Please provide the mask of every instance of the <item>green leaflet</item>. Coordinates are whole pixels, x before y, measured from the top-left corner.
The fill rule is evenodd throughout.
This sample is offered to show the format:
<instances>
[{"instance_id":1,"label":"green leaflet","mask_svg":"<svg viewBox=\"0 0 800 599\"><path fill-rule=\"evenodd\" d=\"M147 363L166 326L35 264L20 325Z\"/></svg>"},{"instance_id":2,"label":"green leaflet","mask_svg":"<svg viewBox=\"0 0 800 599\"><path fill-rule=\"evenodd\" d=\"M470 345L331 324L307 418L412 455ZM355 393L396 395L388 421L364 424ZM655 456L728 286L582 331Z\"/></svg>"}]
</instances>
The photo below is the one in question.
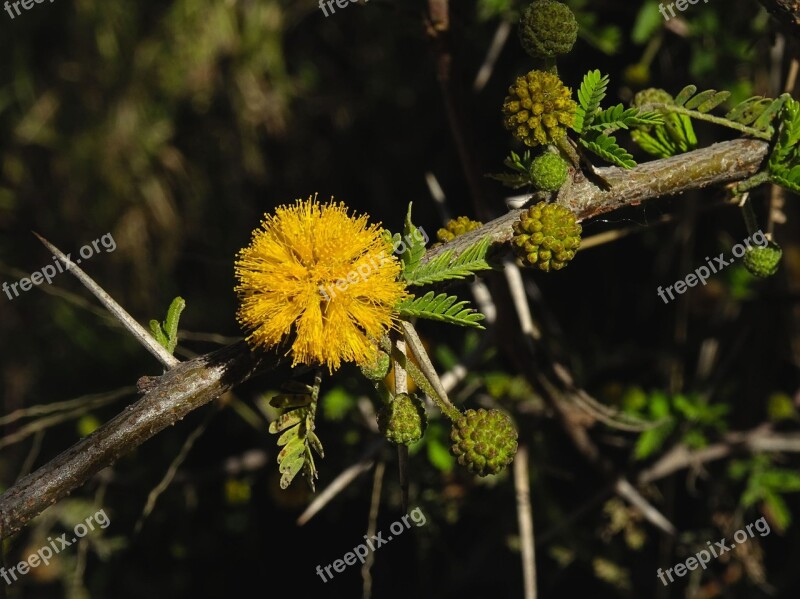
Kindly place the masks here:
<instances>
[{"instance_id":1,"label":"green leaflet","mask_svg":"<svg viewBox=\"0 0 800 599\"><path fill-rule=\"evenodd\" d=\"M156 320L150 320L149 324L152 333L154 337L170 354L174 353L178 339L178 325L182 311L185 309L186 303L184 299L180 297L176 297L170 304L165 321L161 324Z\"/></svg>"},{"instance_id":2,"label":"green leaflet","mask_svg":"<svg viewBox=\"0 0 800 599\"><path fill-rule=\"evenodd\" d=\"M314 431L314 423L321 378L318 374L314 386L286 385L293 393L280 393L270 400L271 405L288 409L269 425L269 432L273 434L282 433L276 443L280 448L277 458L281 475L280 485L282 489L286 489L297 475L302 471L311 489L315 491L315 482L318 477L312 451L324 458L323 446ZM303 389L307 390L305 394L296 392Z\"/></svg>"},{"instance_id":3,"label":"green leaflet","mask_svg":"<svg viewBox=\"0 0 800 599\"><path fill-rule=\"evenodd\" d=\"M674 104L678 106L683 106L689 110L696 110L701 113L706 113L726 101L730 96L730 92L713 90L708 90L695 94L697 88L693 85L688 85L675 97Z\"/></svg>"},{"instance_id":4,"label":"green leaflet","mask_svg":"<svg viewBox=\"0 0 800 599\"><path fill-rule=\"evenodd\" d=\"M601 110L599 105L605 96L610 77L601 74L599 70L593 70L585 75L578 92L578 107L572 128L579 134L579 141L583 147L610 163L626 169L632 168L637 165L631 154L617 143L617 140L609 134L619 129L646 128L665 126L666 120L659 112L641 110L637 107L625 108L621 103ZM667 149L666 145L651 137L644 142L650 142L651 147L663 146L658 150L663 153Z\"/></svg>"},{"instance_id":5,"label":"green leaflet","mask_svg":"<svg viewBox=\"0 0 800 599\"><path fill-rule=\"evenodd\" d=\"M682 152L681 148L668 135L665 128L660 127L653 130L652 134L644 131L636 130L632 131L631 136L632 140L644 151L659 158L665 158L673 156Z\"/></svg>"},{"instance_id":6,"label":"green leaflet","mask_svg":"<svg viewBox=\"0 0 800 599\"><path fill-rule=\"evenodd\" d=\"M396 248L401 242L405 248L400 257L403 268L402 276L407 280L413 273L425 252L425 237L420 237L417 233L418 229L413 223L411 219L412 203L410 202L408 208L406 218L404 224L404 238L399 234L395 234L392 240Z\"/></svg>"},{"instance_id":7,"label":"green leaflet","mask_svg":"<svg viewBox=\"0 0 800 599\"><path fill-rule=\"evenodd\" d=\"M761 139L770 139L773 129L771 122L789 95L785 94L775 100L758 96L752 97L742 102L730 110L724 118L706 114L727 100L731 96L728 91L707 90L697 93L696 85L687 85L678 94L672 103L666 104L652 104L660 112L671 112L676 116L680 115L710 122L736 130L744 134Z\"/></svg>"},{"instance_id":8,"label":"green leaflet","mask_svg":"<svg viewBox=\"0 0 800 599\"><path fill-rule=\"evenodd\" d=\"M593 130L580 138L580 143L589 150L609 162L626 169L632 168L637 165L632 156L625 149L618 145L615 137L606 135Z\"/></svg>"},{"instance_id":9,"label":"green leaflet","mask_svg":"<svg viewBox=\"0 0 800 599\"><path fill-rule=\"evenodd\" d=\"M404 300L398 304L397 308L401 317L406 319L415 317L439 321L457 325L478 328L484 328L479 322L485 318L481 313L469 307L468 301L458 301L457 296L449 296L444 293L436 295L431 291L423 296Z\"/></svg>"},{"instance_id":10,"label":"green leaflet","mask_svg":"<svg viewBox=\"0 0 800 599\"><path fill-rule=\"evenodd\" d=\"M609 80L608 75L602 75L598 69L587 73L584 77L578 92L578 106L573 125L573 129L578 133L582 133L587 127L591 126L595 117L595 113L599 110L600 103L605 96Z\"/></svg>"},{"instance_id":11,"label":"green leaflet","mask_svg":"<svg viewBox=\"0 0 800 599\"><path fill-rule=\"evenodd\" d=\"M784 100L780 114L780 129L779 134L768 161L768 172L772 181L795 192L800 194L800 102L787 96Z\"/></svg>"},{"instance_id":12,"label":"green leaflet","mask_svg":"<svg viewBox=\"0 0 800 599\"><path fill-rule=\"evenodd\" d=\"M486 254L490 246L491 238L487 236L470 246L458 256L453 258L454 250L447 250L426 263L418 266L410 273L406 273L405 278L408 284L419 286L455 279L462 279L473 274L478 271L492 269L485 259Z\"/></svg>"},{"instance_id":13,"label":"green leaflet","mask_svg":"<svg viewBox=\"0 0 800 599\"><path fill-rule=\"evenodd\" d=\"M512 150L509 156L505 158L503 164L514 172L509 173L487 174L486 176L500 182L504 185L513 189L517 189L532 184L530 173L530 166L533 159L529 150L526 150L521 157Z\"/></svg>"},{"instance_id":14,"label":"green leaflet","mask_svg":"<svg viewBox=\"0 0 800 599\"><path fill-rule=\"evenodd\" d=\"M619 129L627 129L637 126L662 125L664 121L661 115L656 112L641 112L635 107L625 109L621 103L598 112L595 116L591 125L584 125L584 131L595 129L607 133Z\"/></svg>"},{"instance_id":15,"label":"green leaflet","mask_svg":"<svg viewBox=\"0 0 800 599\"><path fill-rule=\"evenodd\" d=\"M784 95L776 99L767 98L760 96L751 97L737 105L728 112L725 117L726 119L770 133L772 132L771 120L781 109L785 101L787 96Z\"/></svg>"}]
</instances>

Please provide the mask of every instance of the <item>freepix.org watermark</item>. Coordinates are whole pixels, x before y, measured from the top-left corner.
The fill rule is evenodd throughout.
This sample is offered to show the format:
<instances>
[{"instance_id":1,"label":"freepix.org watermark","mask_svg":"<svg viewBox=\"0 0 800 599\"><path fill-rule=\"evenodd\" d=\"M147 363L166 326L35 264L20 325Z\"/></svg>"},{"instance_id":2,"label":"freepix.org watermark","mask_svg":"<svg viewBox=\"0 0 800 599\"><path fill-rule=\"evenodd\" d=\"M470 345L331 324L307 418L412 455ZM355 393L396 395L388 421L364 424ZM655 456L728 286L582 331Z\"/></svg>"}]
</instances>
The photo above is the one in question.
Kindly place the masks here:
<instances>
[{"instance_id":1,"label":"freepix.org watermark","mask_svg":"<svg viewBox=\"0 0 800 599\"><path fill-rule=\"evenodd\" d=\"M699 565L705 570L712 557L717 558L721 555L735 548L737 543L741 545L756 535L752 532L754 527L762 538L771 532L770 526L763 516L753 523L746 525L745 529L736 530L732 538L737 542L728 544L724 538L716 542L713 547L710 540L707 543L709 550L704 549L698 552L693 556L665 571L659 568L656 575L666 587L668 584L665 577L669 578L669 583L674 582L673 571L677 577L683 577L689 571L696 570Z\"/></svg>"},{"instance_id":2,"label":"freepix.org watermark","mask_svg":"<svg viewBox=\"0 0 800 599\"><path fill-rule=\"evenodd\" d=\"M74 543L95 529L96 525L103 530L109 526L110 520L103 509L86 518L84 522L75 525L72 538L68 538L69 533L64 533L55 539L47 537L49 543L30 555L24 560L8 569L0 566L0 577L9 585L18 580L18 576L23 576L31 570L43 564L48 565L53 556Z\"/></svg>"},{"instance_id":3,"label":"freepix.org watermark","mask_svg":"<svg viewBox=\"0 0 800 599\"><path fill-rule=\"evenodd\" d=\"M383 539L383 532L379 532L370 538L364 534L365 544L359 544L350 551L344 554L342 559L337 559L324 567L317 565L316 572L326 584L335 575L331 572L331 568L338 573L343 572L347 567L355 564L358 559L363 565L370 551L375 551L395 538L411 527L409 518L419 527L425 525L427 520L420 508L416 507L400 519L392 523L389 528L392 534Z\"/></svg>"},{"instance_id":4,"label":"freepix.org watermark","mask_svg":"<svg viewBox=\"0 0 800 599\"><path fill-rule=\"evenodd\" d=\"M30 290L34 285L38 286L44 282L50 284L57 275L69 270L69 266L64 266L57 256L53 256L54 265L49 264L32 273L29 278L24 278L12 284L3 281L2 289L10 301L20 295L18 288L24 292ZM80 258L76 258L73 262L77 264L92 257L96 253L100 253L100 247L104 248L107 253L113 252L117 246L110 232L80 248L79 252ZM71 260L71 254L65 254L67 258Z\"/></svg>"},{"instance_id":5,"label":"freepix.org watermark","mask_svg":"<svg viewBox=\"0 0 800 599\"><path fill-rule=\"evenodd\" d=\"M338 279L335 283L329 284L326 289L320 284L319 289L321 294L326 301L330 301L336 294L334 287L341 292L345 291L349 286L358 282L367 280L371 274L377 270L391 259L385 252L381 252L376 259L372 259L367 263L359 265L357 268L349 272L346 278ZM428 243L429 238L423 227L419 227L411 233L400 239L393 244L393 253L399 255L406 251L407 245L414 241Z\"/></svg>"},{"instance_id":6,"label":"freepix.org watermark","mask_svg":"<svg viewBox=\"0 0 800 599\"><path fill-rule=\"evenodd\" d=\"M350 4L358 2L360 0L319 0L319 8L322 10L325 17L329 16L326 6L331 12L331 14L335 13L334 4L340 8L346 8ZM363 0L364 4L370 0Z\"/></svg>"},{"instance_id":7,"label":"freepix.org watermark","mask_svg":"<svg viewBox=\"0 0 800 599\"><path fill-rule=\"evenodd\" d=\"M743 242L734 246L731 251L734 257L734 259L725 260L724 253L720 253L713 261L706 257L708 267L704 266L698 267L695 271L684 278L665 288L659 286L657 292L659 296L666 304L675 299L672 290L679 294L683 294L690 287L695 287L699 281L705 286L708 279L712 273L714 274L733 263L735 259L743 256L748 248L751 248L751 241L755 243L758 247L765 247L769 244L768 240L762 231L759 230L749 237L743 240ZM669 300L665 297L669 294Z\"/></svg>"},{"instance_id":8,"label":"freepix.org watermark","mask_svg":"<svg viewBox=\"0 0 800 599\"><path fill-rule=\"evenodd\" d=\"M659 11L666 21L667 21L676 16L673 7L677 8L681 12L685 11L688 6L697 4L700 0L676 0L676 2L668 3L665 8L663 3L659 3ZM668 8L671 16L667 16L666 12ZM708 0L703 0L704 3L708 3Z\"/></svg>"},{"instance_id":9,"label":"freepix.org watermark","mask_svg":"<svg viewBox=\"0 0 800 599\"><path fill-rule=\"evenodd\" d=\"M22 15L19 7L21 5L24 10L29 10L36 4L44 2L44 0L17 0L13 1L5 1L4 8L12 20L17 16ZM53 3L55 0L49 0L49 3ZM14 11L12 13L12 6Z\"/></svg>"}]
</instances>

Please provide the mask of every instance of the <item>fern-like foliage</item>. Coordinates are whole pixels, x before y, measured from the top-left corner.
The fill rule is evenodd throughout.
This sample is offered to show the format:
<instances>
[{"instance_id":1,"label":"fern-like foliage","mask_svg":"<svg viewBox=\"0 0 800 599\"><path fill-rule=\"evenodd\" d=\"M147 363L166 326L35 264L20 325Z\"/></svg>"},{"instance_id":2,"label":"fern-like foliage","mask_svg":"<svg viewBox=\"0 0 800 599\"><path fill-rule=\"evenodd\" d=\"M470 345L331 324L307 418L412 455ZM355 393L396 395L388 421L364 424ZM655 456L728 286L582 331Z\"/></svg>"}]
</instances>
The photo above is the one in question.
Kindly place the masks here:
<instances>
[{"instance_id":1,"label":"fern-like foliage","mask_svg":"<svg viewBox=\"0 0 800 599\"><path fill-rule=\"evenodd\" d=\"M690 117L680 114L668 113L663 116L664 124L651 127L647 126L638 128L631 132L632 140L646 152L660 158L665 158L690 151L697 146L697 140Z\"/></svg>"},{"instance_id":2,"label":"fern-like foliage","mask_svg":"<svg viewBox=\"0 0 800 599\"><path fill-rule=\"evenodd\" d=\"M470 307L468 301L458 301L457 296L449 296L444 293L436 295L431 291L423 296L404 300L399 303L397 308L401 317L406 319L415 317L482 329L485 328L479 323L484 319L484 315Z\"/></svg>"},{"instance_id":3,"label":"fern-like foliage","mask_svg":"<svg viewBox=\"0 0 800 599\"><path fill-rule=\"evenodd\" d=\"M643 112L634 107L626 109L621 103L600 111L596 114L590 125L584 125L584 131L597 130L607 133L620 129L628 129L638 126L647 126L663 124L663 119L661 115L656 112Z\"/></svg>"},{"instance_id":4,"label":"fern-like foliage","mask_svg":"<svg viewBox=\"0 0 800 599\"><path fill-rule=\"evenodd\" d=\"M314 424L321 378L318 374L314 386L298 385L288 386L289 391L277 395L270 400L271 406L287 410L269 425L269 432L273 434L281 433L276 444L282 448L278 454L279 472L281 473L280 486L285 490L301 470L313 492L318 476L312 451L324 458L323 446L314 431Z\"/></svg>"},{"instance_id":5,"label":"fern-like foliage","mask_svg":"<svg viewBox=\"0 0 800 599\"><path fill-rule=\"evenodd\" d=\"M526 150L521 156L510 150L510 156L505 158L503 164L513 171L508 173L488 174L486 176L500 182L504 185L513 189L518 189L532 184L530 173L530 167L533 159L529 150Z\"/></svg>"},{"instance_id":6,"label":"fern-like foliage","mask_svg":"<svg viewBox=\"0 0 800 599\"><path fill-rule=\"evenodd\" d=\"M490 246L491 238L487 236L470 246L454 259L454 250L445 251L426 263L418 266L409 274L405 277L408 285L421 286L454 279L462 279L471 275L478 271L492 269L485 258Z\"/></svg>"},{"instance_id":7,"label":"fern-like foliage","mask_svg":"<svg viewBox=\"0 0 800 599\"><path fill-rule=\"evenodd\" d=\"M411 275L418 265L426 250L425 245L425 239L420 237L417 233L418 229L413 223L411 219L412 203L409 203L406 218L404 224L403 236L396 234L392 237L392 244L397 247L402 242L405 249L400 255L402 266L402 276L405 278Z\"/></svg>"},{"instance_id":8,"label":"fern-like foliage","mask_svg":"<svg viewBox=\"0 0 800 599\"><path fill-rule=\"evenodd\" d=\"M730 92L713 90L706 90L698 93L696 85L688 85L679 92L673 102L655 104L646 106L661 112L671 112L721 125L760 139L770 139L774 131L771 121L780 110L783 104L790 95L784 94L776 100L755 96L748 99L735 106L723 117L719 117L708 114L712 110L720 105L730 97Z\"/></svg>"},{"instance_id":9,"label":"fern-like foliage","mask_svg":"<svg viewBox=\"0 0 800 599\"><path fill-rule=\"evenodd\" d=\"M609 75L602 75L598 69L587 73L584 77L578 91L578 106L573 124L573 129L579 134L592 125L601 102L605 96L609 81Z\"/></svg>"},{"instance_id":10,"label":"fern-like foliage","mask_svg":"<svg viewBox=\"0 0 800 599\"><path fill-rule=\"evenodd\" d=\"M608 162L623 168L633 168L636 164L632 155L618 144L616 138L610 135L614 130L656 126L664 123L662 116L656 112L642 110L637 107L625 109L621 103L603 110L599 106L605 97L609 81L608 75L602 75L599 70L593 70L585 75L578 91L578 106L572 127L579 135L579 143L585 148Z\"/></svg>"},{"instance_id":11,"label":"fern-like foliage","mask_svg":"<svg viewBox=\"0 0 800 599\"><path fill-rule=\"evenodd\" d=\"M590 130L578 140L584 147L605 160L623 168L633 168L636 164L632 155L623 148L617 144L616 138L594 130Z\"/></svg>"},{"instance_id":12,"label":"fern-like foliage","mask_svg":"<svg viewBox=\"0 0 800 599\"><path fill-rule=\"evenodd\" d=\"M731 94L727 91L718 91L712 89L697 93L697 87L690 84L683 88L674 98L673 105L696 111L700 113L707 113L727 100Z\"/></svg>"},{"instance_id":13,"label":"fern-like foliage","mask_svg":"<svg viewBox=\"0 0 800 599\"><path fill-rule=\"evenodd\" d=\"M783 105L787 98L792 99L785 94L776 99L769 98L758 96L751 97L732 108L725 116L725 118L734 122L742 124L772 135L773 129L771 121L775 115L779 113Z\"/></svg>"},{"instance_id":14,"label":"fern-like foliage","mask_svg":"<svg viewBox=\"0 0 800 599\"><path fill-rule=\"evenodd\" d=\"M187 304L182 297L176 297L169 306L166 319L162 324L155 320L150 320L149 324L151 332L158 343L164 347L170 354L174 353L178 339L178 327L181 314Z\"/></svg>"},{"instance_id":15,"label":"fern-like foliage","mask_svg":"<svg viewBox=\"0 0 800 599\"><path fill-rule=\"evenodd\" d=\"M800 102L791 98L785 98L781 112L781 128L768 162L768 173L774 182L800 194Z\"/></svg>"}]
</instances>

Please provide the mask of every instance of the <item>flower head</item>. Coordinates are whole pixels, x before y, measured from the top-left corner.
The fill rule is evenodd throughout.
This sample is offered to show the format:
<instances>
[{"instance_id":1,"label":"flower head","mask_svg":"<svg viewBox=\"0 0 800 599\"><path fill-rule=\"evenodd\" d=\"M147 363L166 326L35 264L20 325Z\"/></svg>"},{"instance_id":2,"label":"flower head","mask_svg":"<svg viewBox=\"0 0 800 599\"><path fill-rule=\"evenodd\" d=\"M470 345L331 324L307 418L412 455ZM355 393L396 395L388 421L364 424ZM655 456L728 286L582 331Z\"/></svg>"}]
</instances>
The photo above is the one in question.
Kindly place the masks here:
<instances>
[{"instance_id":1,"label":"flower head","mask_svg":"<svg viewBox=\"0 0 800 599\"><path fill-rule=\"evenodd\" d=\"M575 16L569 7L555 0L535 0L523 10L520 20L520 27L518 31L521 44L528 54L536 58L551 58L570 52L577 38L578 26Z\"/></svg>"},{"instance_id":2,"label":"flower head","mask_svg":"<svg viewBox=\"0 0 800 599\"><path fill-rule=\"evenodd\" d=\"M437 233L437 238L440 242L445 243L451 241L457 237L470 231L475 230L481 227L482 223L472 220L465 216L461 216L447 222L444 228L439 229Z\"/></svg>"},{"instance_id":3,"label":"flower head","mask_svg":"<svg viewBox=\"0 0 800 599\"><path fill-rule=\"evenodd\" d=\"M573 212L561 205L542 201L521 212L520 218L513 223L512 247L525 265L537 268L546 272L563 269L574 256L580 244L582 228Z\"/></svg>"},{"instance_id":4,"label":"flower head","mask_svg":"<svg viewBox=\"0 0 800 599\"><path fill-rule=\"evenodd\" d=\"M266 215L260 229L255 231L250 245L239 252L235 270L238 283L236 289L241 301L237 316L239 322L248 332L247 340L251 346L270 349L290 337L293 364L325 364L331 372L345 362L355 362L359 365L373 363L377 356L376 340L390 328L395 317L394 306L406 295L403 283L399 281L400 263L393 254L391 242L377 225L367 223L367 216L350 216L344 203L320 204L310 199L278 207L273 215Z\"/></svg>"},{"instance_id":5,"label":"flower head","mask_svg":"<svg viewBox=\"0 0 800 599\"><path fill-rule=\"evenodd\" d=\"M503 105L504 125L508 129L527 146L531 147L556 142L566 134L566 128L572 126L578 106L571 96L571 90L563 84L557 75L543 71L534 70L516 79L514 85L510 86Z\"/></svg>"}]
</instances>

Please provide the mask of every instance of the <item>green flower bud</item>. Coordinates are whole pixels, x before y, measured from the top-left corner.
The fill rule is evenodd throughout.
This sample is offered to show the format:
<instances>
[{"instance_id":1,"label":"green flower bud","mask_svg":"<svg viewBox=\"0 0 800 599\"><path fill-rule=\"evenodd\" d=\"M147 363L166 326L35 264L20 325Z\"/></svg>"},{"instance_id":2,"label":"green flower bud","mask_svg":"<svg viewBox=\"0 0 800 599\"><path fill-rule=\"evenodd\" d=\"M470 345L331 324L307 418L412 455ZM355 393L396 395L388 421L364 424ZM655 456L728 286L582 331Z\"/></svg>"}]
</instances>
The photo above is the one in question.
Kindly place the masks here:
<instances>
[{"instance_id":1,"label":"green flower bud","mask_svg":"<svg viewBox=\"0 0 800 599\"><path fill-rule=\"evenodd\" d=\"M546 152L532 161L530 171L531 179L535 187L539 190L553 192L559 190L566 180L568 173L568 164L560 155L549 152Z\"/></svg>"},{"instance_id":2,"label":"green flower bud","mask_svg":"<svg viewBox=\"0 0 800 599\"><path fill-rule=\"evenodd\" d=\"M536 58L552 58L570 52L577 38L578 24L572 11L568 6L554 0L535 0L523 10L520 20L518 33L522 46L529 55Z\"/></svg>"},{"instance_id":3,"label":"green flower bud","mask_svg":"<svg viewBox=\"0 0 800 599\"><path fill-rule=\"evenodd\" d=\"M497 474L503 470L512 462L517 450L517 432L509 416L500 410L469 409L459 419L453 422L451 430L451 451L460 464L479 476Z\"/></svg>"}]
</instances>

